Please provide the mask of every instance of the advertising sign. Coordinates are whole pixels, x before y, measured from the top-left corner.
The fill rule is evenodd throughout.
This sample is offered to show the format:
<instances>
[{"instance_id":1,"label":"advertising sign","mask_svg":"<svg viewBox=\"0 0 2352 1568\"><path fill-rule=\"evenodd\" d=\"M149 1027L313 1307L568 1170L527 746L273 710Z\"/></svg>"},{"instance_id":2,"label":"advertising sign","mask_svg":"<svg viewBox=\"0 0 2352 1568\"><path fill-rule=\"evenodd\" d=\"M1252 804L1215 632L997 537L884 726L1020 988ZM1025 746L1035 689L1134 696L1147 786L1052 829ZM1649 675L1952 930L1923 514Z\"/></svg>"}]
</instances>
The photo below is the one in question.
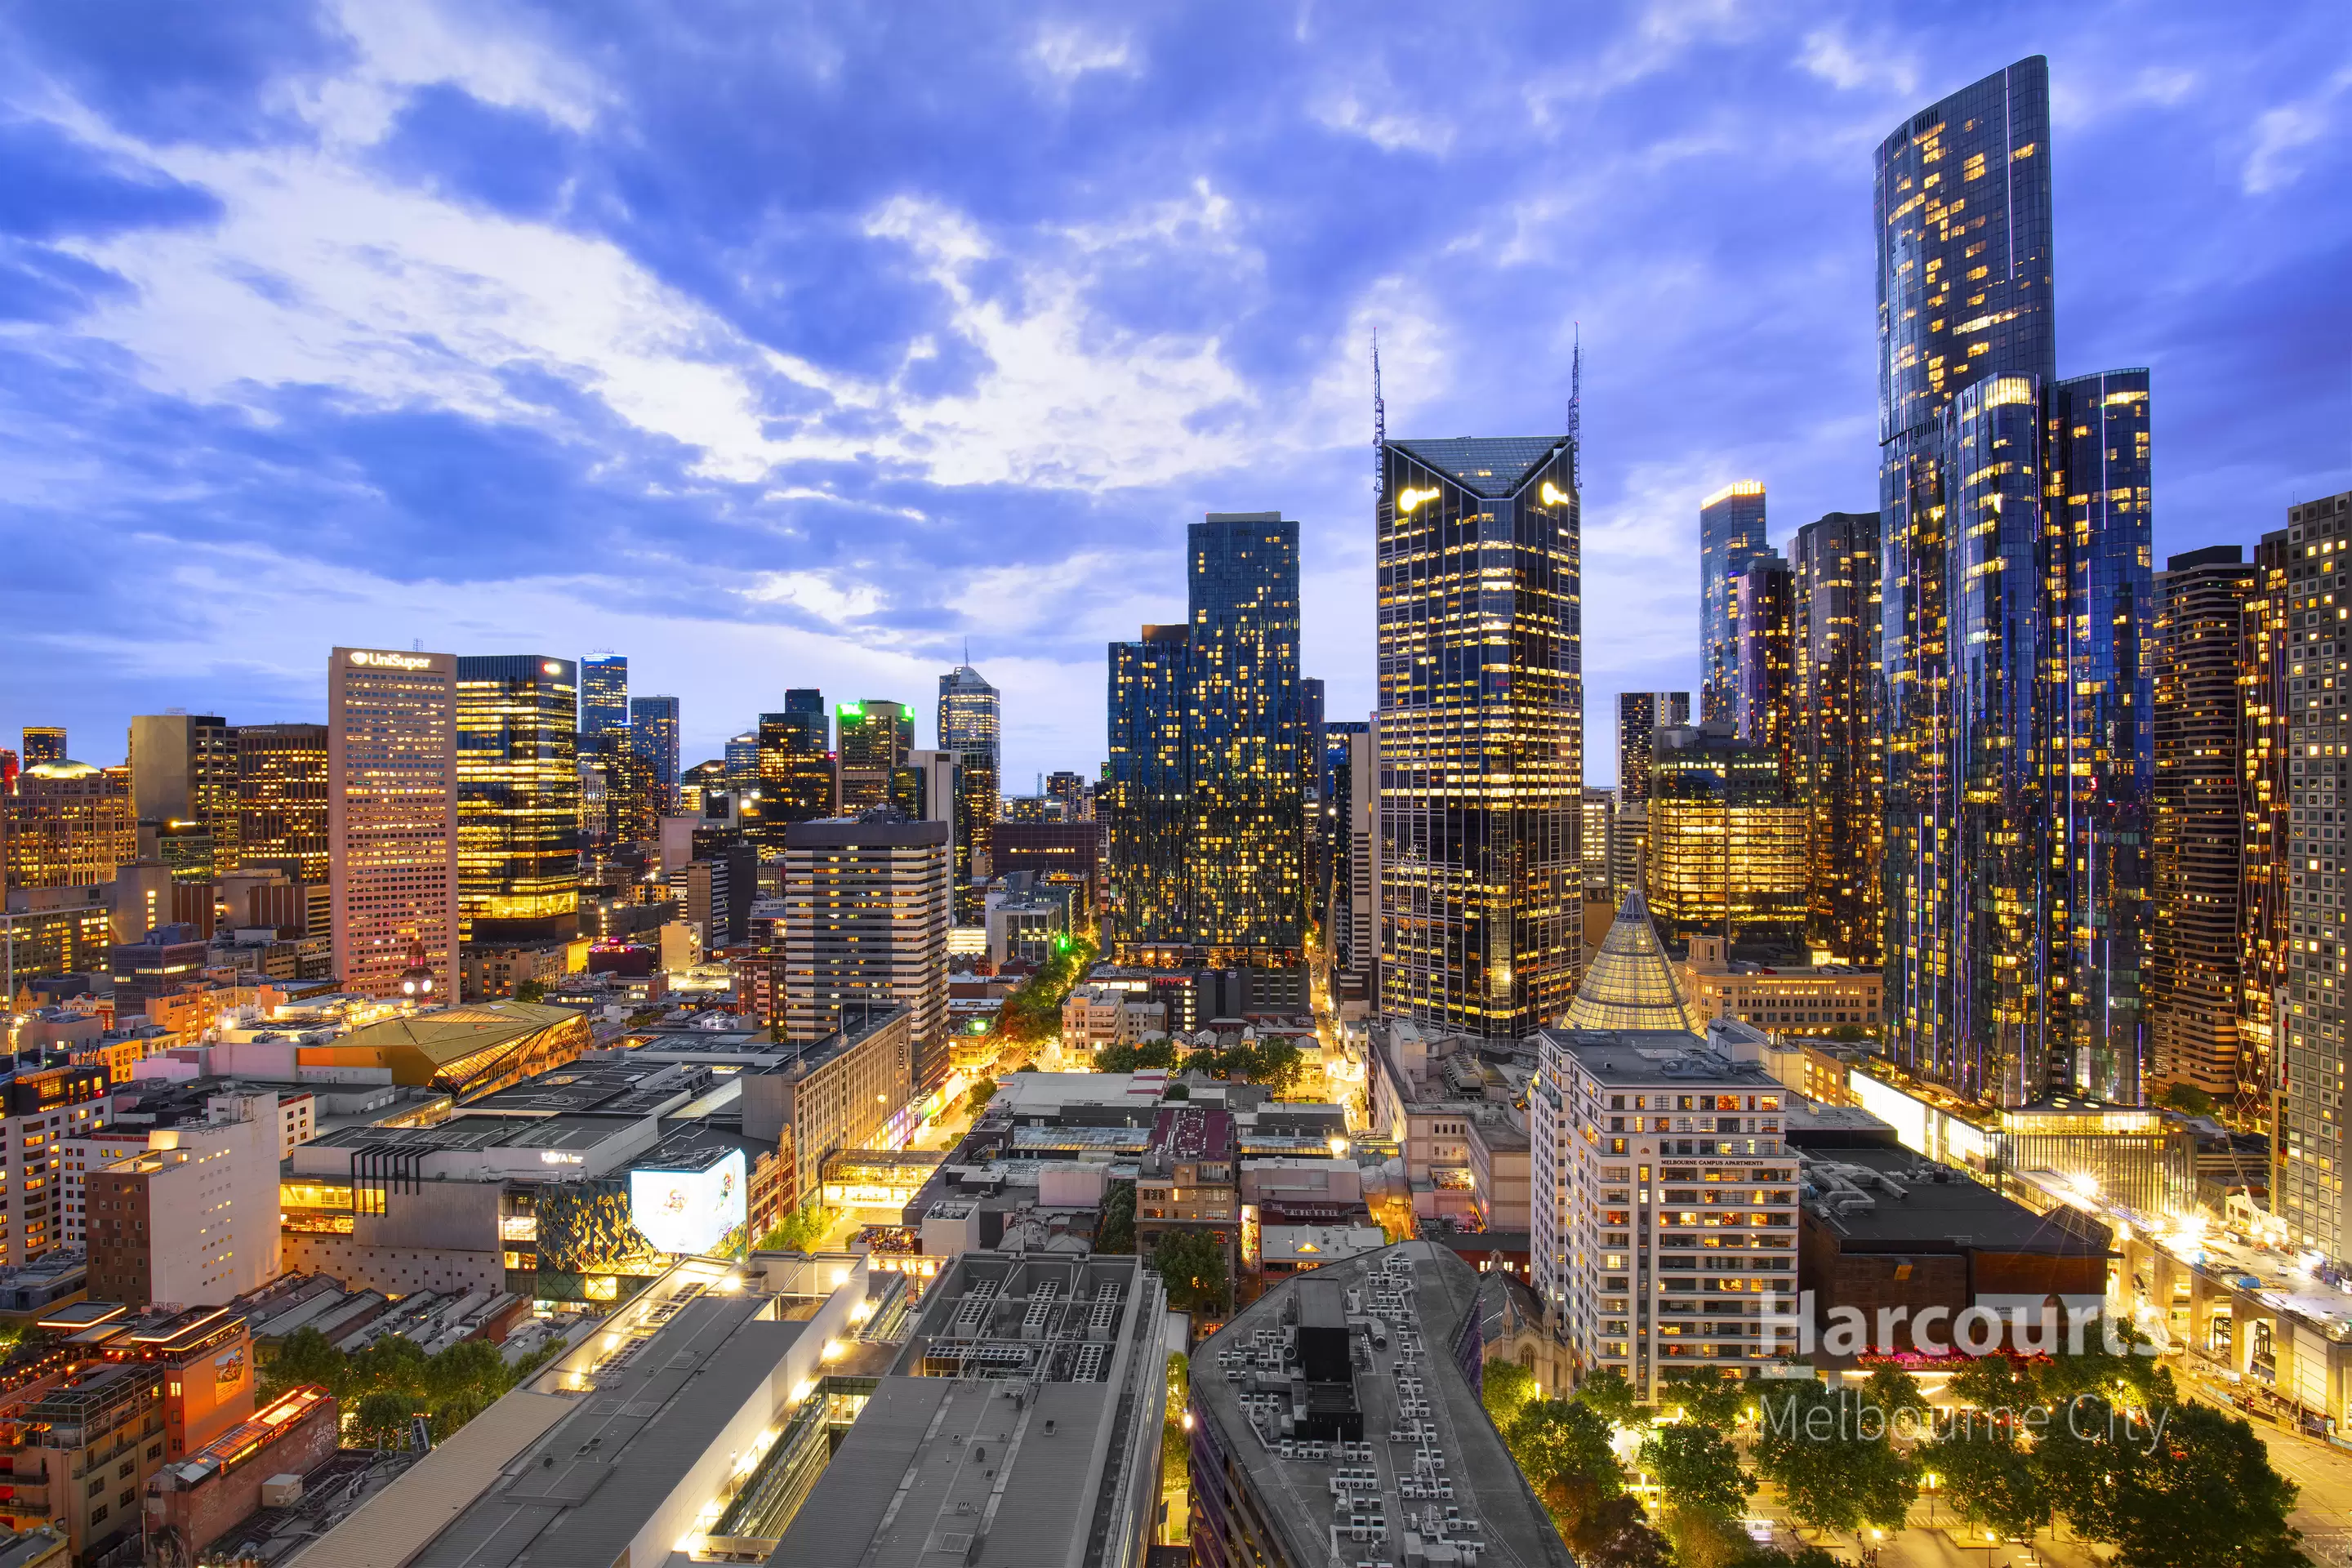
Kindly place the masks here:
<instances>
[{"instance_id":1,"label":"advertising sign","mask_svg":"<svg viewBox=\"0 0 2352 1568\"><path fill-rule=\"evenodd\" d=\"M674 1255L698 1255L712 1251L729 1233L747 1224L746 1161L740 1148L701 1171L633 1170L629 1173L632 1218L638 1231L658 1250Z\"/></svg>"}]
</instances>

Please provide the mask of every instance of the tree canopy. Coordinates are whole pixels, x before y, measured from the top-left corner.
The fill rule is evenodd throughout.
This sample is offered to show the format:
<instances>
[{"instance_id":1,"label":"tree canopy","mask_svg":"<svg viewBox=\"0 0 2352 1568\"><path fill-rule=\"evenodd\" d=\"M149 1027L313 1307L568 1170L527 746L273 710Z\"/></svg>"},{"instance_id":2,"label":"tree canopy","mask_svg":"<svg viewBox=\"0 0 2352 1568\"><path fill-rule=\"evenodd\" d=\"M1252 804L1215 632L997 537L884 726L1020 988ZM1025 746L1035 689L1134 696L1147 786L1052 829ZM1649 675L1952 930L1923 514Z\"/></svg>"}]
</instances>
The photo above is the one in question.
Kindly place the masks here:
<instances>
[{"instance_id":1,"label":"tree canopy","mask_svg":"<svg viewBox=\"0 0 2352 1568\"><path fill-rule=\"evenodd\" d=\"M1170 1306L1180 1311L1219 1310L1224 1306L1228 1277L1224 1246L1204 1232L1171 1229L1160 1235L1153 1252L1154 1265L1167 1289Z\"/></svg>"}]
</instances>

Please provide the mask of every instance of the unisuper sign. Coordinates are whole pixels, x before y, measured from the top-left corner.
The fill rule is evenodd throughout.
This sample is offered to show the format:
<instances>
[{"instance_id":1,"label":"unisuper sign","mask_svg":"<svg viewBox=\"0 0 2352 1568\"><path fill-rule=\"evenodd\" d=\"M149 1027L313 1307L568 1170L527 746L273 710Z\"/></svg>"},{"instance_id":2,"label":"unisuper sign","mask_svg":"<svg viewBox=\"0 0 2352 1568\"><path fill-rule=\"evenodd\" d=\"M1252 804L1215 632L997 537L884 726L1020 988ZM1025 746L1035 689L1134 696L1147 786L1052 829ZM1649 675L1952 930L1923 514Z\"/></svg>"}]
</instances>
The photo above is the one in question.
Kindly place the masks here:
<instances>
[{"instance_id":1,"label":"unisuper sign","mask_svg":"<svg viewBox=\"0 0 2352 1568\"><path fill-rule=\"evenodd\" d=\"M433 662L431 657L417 654L364 650L351 650L348 662L356 667L414 670L428 669Z\"/></svg>"}]
</instances>

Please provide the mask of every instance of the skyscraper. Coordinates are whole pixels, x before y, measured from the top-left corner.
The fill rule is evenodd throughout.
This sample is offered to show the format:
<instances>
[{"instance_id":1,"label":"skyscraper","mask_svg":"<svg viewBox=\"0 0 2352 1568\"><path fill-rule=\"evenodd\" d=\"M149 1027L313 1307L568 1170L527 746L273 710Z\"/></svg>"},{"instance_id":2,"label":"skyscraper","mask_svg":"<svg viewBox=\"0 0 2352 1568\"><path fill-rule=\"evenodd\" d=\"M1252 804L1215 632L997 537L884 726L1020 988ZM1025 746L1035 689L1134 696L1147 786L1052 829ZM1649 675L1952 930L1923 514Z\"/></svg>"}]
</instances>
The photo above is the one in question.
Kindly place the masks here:
<instances>
[{"instance_id":1,"label":"skyscraper","mask_svg":"<svg viewBox=\"0 0 2352 1568\"><path fill-rule=\"evenodd\" d=\"M1489 1039L1522 1039L1559 1018L1574 993L1580 965L1582 731L1579 506L1573 441L1565 437L1384 441L1376 523L1381 1012Z\"/></svg>"},{"instance_id":2,"label":"skyscraper","mask_svg":"<svg viewBox=\"0 0 2352 1568\"><path fill-rule=\"evenodd\" d=\"M841 810L851 815L887 804L891 778L913 748L913 718L906 705L884 699L838 703L835 717L839 758Z\"/></svg>"},{"instance_id":3,"label":"skyscraper","mask_svg":"<svg viewBox=\"0 0 2352 1568\"><path fill-rule=\"evenodd\" d=\"M1727 485L1704 500L1700 511L1701 615L1700 632L1701 670L1700 722L1734 722L1737 696L1737 606L1735 584L1767 547L1766 491L1762 481L1744 480Z\"/></svg>"},{"instance_id":4,"label":"skyscraper","mask_svg":"<svg viewBox=\"0 0 2352 1568\"><path fill-rule=\"evenodd\" d=\"M278 869L298 884L323 885L329 881L328 770L329 737L327 725L306 723L243 724L236 728L238 865L241 869Z\"/></svg>"},{"instance_id":5,"label":"skyscraper","mask_svg":"<svg viewBox=\"0 0 2352 1568\"><path fill-rule=\"evenodd\" d=\"M1186 718L1189 691L1189 626L1144 626L1138 640L1109 644L1107 829L1114 953L1121 963L1181 962L1191 931L1189 868L1184 837L1190 805Z\"/></svg>"},{"instance_id":6,"label":"skyscraper","mask_svg":"<svg viewBox=\"0 0 2352 1568\"><path fill-rule=\"evenodd\" d=\"M879 810L860 818L841 817L793 824L787 828L783 858L786 1039L814 1044L836 1029L843 1005L877 1001L900 1003L914 1012L911 1081L917 1096L937 1089L947 1076L946 963L951 899L948 824L939 821L912 822Z\"/></svg>"},{"instance_id":7,"label":"skyscraper","mask_svg":"<svg viewBox=\"0 0 2352 1568\"><path fill-rule=\"evenodd\" d=\"M2283 1011L2294 956L2289 913L2293 876L2305 873L2291 862L2291 753L2298 692L2290 693L2290 651L2303 627L2291 552L2303 547L2289 527L2263 534L2255 551L2255 577L2242 612L2240 682L2244 717L2240 744L2243 822L2239 952L2242 973L2237 1024L2239 1053L2234 1110L2243 1124L2271 1127L2275 1116L2279 1063L2286 1047L2292 1003ZM2284 1157L2273 1135L2274 1168ZM2274 1199L2283 1184L2274 1171L2272 1190Z\"/></svg>"},{"instance_id":8,"label":"skyscraper","mask_svg":"<svg viewBox=\"0 0 2352 1568\"><path fill-rule=\"evenodd\" d=\"M2155 763L2151 834L2155 908L2145 979L2152 1057L2149 1089L2185 1084L2233 1107L2238 1076L2237 1016L2241 984L2240 921L2245 812L2240 771L2246 687L2242 679L2244 608L2257 576L2239 546L2229 544L2173 556L2158 578L2152 679Z\"/></svg>"},{"instance_id":9,"label":"skyscraper","mask_svg":"<svg viewBox=\"0 0 2352 1568\"><path fill-rule=\"evenodd\" d=\"M2135 652L2148 631L2149 529L2145 372L2118 372L2057 384L2053 365L2047 63L2036 56L1984 79L1906 121L1878 149L1875 170L1881 400L1882 662L1886 802L1884 876L1889 1051L1897 1061L1968 1096L2014 1105L2059 1086L2127 1101L2138 1096L2145 1033L2136 979L2147 899L2147 688Z\"/></svg>"},{"instance_id":10,"label":"skyscraper","mask_svg":"<svg viewBox=\"0 0 2352 1568\"><path fill-rule=\"evenodd\" d=\"M676 812L680 772L679 700L677 697L657 695L629 700L629 728L632 746L648 768L658 808L664 815Z\"/></svg>"},{"instance_id":11,"label":"skyscraper","mask_svg":"<svg viewBox=\"0 0 2352 1568\"><path fill-rule=\"evenodd\" d=\"M1329 870L1323 942L1334 982L1334 1000L1370 1001L1379 944L1378 885L1375 854L1377 826L1374 744L1368 721L1327 721L1321 804ZM1343 988L1339 977L1350 977ZM1343 999L1342 988L1353 994Z\"/></svg>"},{"instance_id":12,"label":"skyscraper","mask_svg":"<svg viewBox=\"0 0 2352 1568\"><path fill-rule=\"evenodd\" d=\"M940 678L936 726L940 749L956 755L958 807L953 816L955 877L958 892L957 920L970 924L978 915L977 897L965 889L991 866L993 831L1002 788L1001 717L1000 693L967 663Z\"/></svg>"},{"instance_id":13,"label":"skyscraper","mask_svg":"<svg viewBox=\"0 0 2352 1568\"><path fill-rule=\"evenodd\" d=\"M1664 729L1656 738L1654 777L1646 807L1648 907L1669 942L1678 947L1705 933L1784 948L1801 942L1808 908L1807 811L1786 799L1780 757L1775 747L1737 737L1726 724Z\"/></svg>"},{"instance_id":14,"label":"skyscraper","mask_svg":"<svg viewBox=\"0 0 2352 1568\"><path fill-rule=\"evenodd\" d=\"M593 740L611 731L628 731L630 724L628 658L609 654L586 658L579 663L581 685L580 697L581 733Z\"/></svg>"},{"instance_id":15,"label":"skyscraper","mask_svg":"<svg viewBox=\"0 0 2352 1568\"><path fill-rule=\"evenodd\" d=\"M27 770L44 763L60 763L68 760L67 750L68 733L63 726L35 725L23 727L21 733L22 756L21 766Z\"/></svg>"},{"instance_id":16,"label":"skyscraper","mask_svg":"<svg viewBox=\"0 0 2352 1568\"><path fill-rule=\"evenodd\" d=\"M68 758L34 764L19 775L15 794L0 799L0 894L19 888L94 887L115 879L118 868L137 858L137 836L128 769L102 769Z\"/></svg>"},{"instance_id":17,"label":"skyscraper","mask_svg":"<svg viewBox=\"0 0 2352 1568\"><path fill-rule=\"evenodd\" d=\"M836 756L828 744L827 719L821 691L814 689L787 689L783 711L760 714L756 733L757 783L760 790L761 831L770 847L782 848L783 827L793 822L813 820L835 815L839 799Z\"/></svg>"},{"instance_id":18,"label":"skyscraper","mask_svg":"<svg viewBox=\"0 0 2352 1568\"><path fill-rule=\"evenodd\" d=\"M420 948L439 995L456 995L458 943L456 710L457 659L446 654L337 647L331 651L329 673L329 826L334 965L343 989L377 997L397 996L413 951Z\"/></svg>"},{"instance_id":19,"label":"skyscraper","mask_svg":"<svg viewBox=\"0 0 2352 1568\"><path fill-rule=\"evenodd\" d=\"M730 737L724 746L724 774L727 787L738 789L756 788L761 779L759 733L754 730Z\"/></svg>"},{"instance_id":20,"label":"skyscraper","mask_svg":"<svg viewBox=\"0 0 2352 1568\"><path fill-rule=\"evenodd\" d=\"M1618 697L1618 809L1637 805L1648 798L1652 769L1653 739L1657 729L1686 725L1691 721L1691 700L1688 692L1619 692Z\"/></svg>"},{"instance_id":21,"label":"skyscraper","mask_svg":"<svg viewBox=\"0 0 2352 1568\"><path fill-rule=\"evenodd\" d=\"M1875 716L1879 649L1879 520L1876 513L1831 512L1799 530L1789 549L1792 585L1790 795L1810 816L1808 944L1840 963L1875 967L1880 961L1884 774Z\"/></svg>"},{"instance_id":22,"label":"skyscraper","mask_svg":"<svg viewBox=\"0 0 2352 1568\"><path fill-rule=\"evenodd\" d=\"M530 655L460 658L457 662L456 722L460 919L466 941L512 942L571 937L577 932L581 878L577 671L573 662Z\"/></svg>"},{"instance_id":23,"label":"skyscraper","mask_svg":"<svg viewBox=\"0 0 2352 1568\"><path fill-rule=\"evenodd\" d=\"M2346 1161L2352 1152L2345 1118L2346 1074L2352 1054L2342 972L2352 929L2352 730L2342 693L2352 679L2352 637L2342 620L2347 552L2352 552L2352 490L2290 507L2287 528L2264 536L2260 555L2282 565L2290 622L2273 687L2274 700L2286 710L2285 918L2277 935L2289 952L2276 994L2274 1028L2284 1036L2273 1056L2273 1207L2295 1242L2339 1261L2352 1257L2352 1215L2344 1194Z\"/></svg>"},{"instance_id":24,"label":"skyscraper","mask_svg":"<svg viewBox=\"0 0 2352 1568\"><path fill-rule=\"evenodd\" d=\"M205 881L237 866L236 821L237 767L236 732L222 717L180 713L133 716L127 741L134 811L144 833L153 837L159 855L180 878Z\"/></svg>"},{"instance_id":25,"label":"skyscraper","mask_svg":"<svg viewBox=\"0 0 2352 1568\"><path fill-rule=\"evenodd\" d=\"M1790 563L1779 554L1769 550L1759 553L1733 583L1735 655L1732 724L1742 739L1769 749L1781 761L1783 789L1789 782L1792 750L1793 611Z\"/></svg>"}]
</instances>

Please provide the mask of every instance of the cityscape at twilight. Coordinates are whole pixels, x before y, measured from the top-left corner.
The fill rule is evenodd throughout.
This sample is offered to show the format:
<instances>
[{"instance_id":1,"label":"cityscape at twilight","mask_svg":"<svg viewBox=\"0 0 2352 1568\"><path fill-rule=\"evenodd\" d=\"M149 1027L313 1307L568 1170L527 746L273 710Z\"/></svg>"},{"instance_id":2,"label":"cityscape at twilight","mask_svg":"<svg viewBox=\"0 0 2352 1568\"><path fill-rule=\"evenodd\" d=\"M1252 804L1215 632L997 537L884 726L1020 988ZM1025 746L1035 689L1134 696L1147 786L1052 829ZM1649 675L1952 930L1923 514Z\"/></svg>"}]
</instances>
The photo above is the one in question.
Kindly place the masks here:
<instances>
[{"instance_id":1,"label":"cityscape at twilight","mask_svg":"<svg viewBox=\"0 0 2352 1568\"><path fill-rule=\"evenodd\" d=\"M0 1568L502 1568L539 1562L1113 1568L2281 1568L2352 1557L2352 35L2330 6L1990 5L1954 13L1654 1L1557 11L698 7L93 0L0 13Z\"/></svg>"}]
</instances>

